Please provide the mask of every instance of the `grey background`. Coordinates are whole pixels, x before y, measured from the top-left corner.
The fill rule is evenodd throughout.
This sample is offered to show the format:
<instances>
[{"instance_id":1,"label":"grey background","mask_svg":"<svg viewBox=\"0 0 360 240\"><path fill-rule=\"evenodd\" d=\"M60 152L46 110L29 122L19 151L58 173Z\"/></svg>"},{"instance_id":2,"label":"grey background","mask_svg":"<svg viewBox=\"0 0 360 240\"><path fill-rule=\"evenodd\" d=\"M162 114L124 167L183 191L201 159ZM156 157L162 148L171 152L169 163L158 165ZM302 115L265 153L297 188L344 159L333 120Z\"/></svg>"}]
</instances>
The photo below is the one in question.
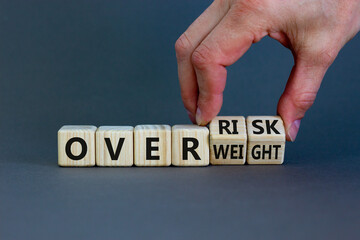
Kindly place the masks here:
<instances>
[{"instance_id":1,"label":"grey background","mask_svg":"<svg viewBox=\"0 0 360 240\"><path fill-rule=\"evenodd\" d=\"M129 125L152 123L176 124L189 122L181 101L178 83L174 44L177 38L198 15L209 5L211 1L34 1L8 1L0 0L0 239L127 239L134 238L173 239L216 239L263 238L286 239L353 239L360 234L360 189L359 73L360 35L356 36L341 52L326 76L316 102L303 121L296 143L286 143L285 165L280 166L213 166L202 168L61 168L57 166L57 130L64 124ZM250 49L241 60L229 68L228 80L221 115L271 115L276 113L276 106L293 64L291 53L274 40L265 38Z\"/></svg>"}]
</instances>

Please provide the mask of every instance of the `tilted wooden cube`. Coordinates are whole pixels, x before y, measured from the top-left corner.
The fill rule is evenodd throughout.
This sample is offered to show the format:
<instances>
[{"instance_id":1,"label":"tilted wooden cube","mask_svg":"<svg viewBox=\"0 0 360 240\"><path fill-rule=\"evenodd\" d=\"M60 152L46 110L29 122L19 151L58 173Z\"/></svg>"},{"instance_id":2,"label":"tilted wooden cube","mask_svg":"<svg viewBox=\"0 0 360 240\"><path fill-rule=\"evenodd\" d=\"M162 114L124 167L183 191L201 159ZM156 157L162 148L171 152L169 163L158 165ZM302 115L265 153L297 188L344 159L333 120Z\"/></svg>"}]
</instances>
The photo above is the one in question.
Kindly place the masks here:
<instances>
[{"instance_id":1,"label":"tilted wooden cube","mask_svg":"<svg viewBox=\"0 0 360 240\"><path fill-rule=\"evenodd\" d=\"M209 131L207 127L203 127L195 125L176 125L172 127L172 164L176 166L205 166L209 165Z\"/></svg>"},{"instance_id":2,"label":"tilted wooden cube","mask_svg":"<svg viewBox=\"0 0 360 240\"><path fill-rule=\"evenodd\" d=\"M97 129L96 134L96 166L132 166L134 161L133 156L133 136L134 128L131 126L102 126Z\"/></svg>"},{"instance_id":3,"label":"tilted wooden cube","mask_svg":"<svg viewBox=\"0 0 360 240\"><path fill-rule=\"evenodd\" d=\"M137 166L167 166L171 165L171 127L167 125L137 125L134 130L134 164Z\"/></svg>"},{"instance_id":4,"label":"tilted wooden cube","mask_svg":"<svg viewBox=\"0 0 360 240\"><path fill-rule=\"evenodd\" d=\"M58 132L58 166L80 167L95 166L95 132L97 128L94 126L68 125L62 127Z\"/></svg>"},{"instance_id":5,"label":"tilted wooden cube","mask_svg":"<svg viewBox=\"0 0 360 240\"><path fill-rule=\"evenodd\" d=\"M285 131L282 119L278 116L249 116L246 120L247 124L248 138L248 143L247 164L282 164L284 160L285 144L286 139L285 135Z\"/></svg>"},{"instance_id":6,"label":"tilted wooden cube","mask_svg":"<svg viewBox=\"0 0 360 240\"><path fill-rule=\"evenodd\" d=\"M247 141L247 137L245 119L243 116L218 116L213 119L209 125L210 133L210 163L214 165L228 165L226 164L235 165L241 165L245 163L246 157Z\"/></svg>"}]
</instances>

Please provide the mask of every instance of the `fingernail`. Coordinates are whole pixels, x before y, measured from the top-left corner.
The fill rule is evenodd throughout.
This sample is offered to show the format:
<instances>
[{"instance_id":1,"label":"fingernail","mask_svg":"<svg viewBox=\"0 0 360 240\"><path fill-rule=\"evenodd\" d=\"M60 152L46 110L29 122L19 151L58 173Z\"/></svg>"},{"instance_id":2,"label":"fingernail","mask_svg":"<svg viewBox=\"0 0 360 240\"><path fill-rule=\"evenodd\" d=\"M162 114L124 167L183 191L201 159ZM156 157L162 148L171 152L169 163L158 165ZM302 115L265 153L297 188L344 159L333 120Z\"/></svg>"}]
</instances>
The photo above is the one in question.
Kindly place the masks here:
<instances>
[{"instance_id":1,"label":"fingernail","mask_svg":"<svg viewBox=\"0 0 360 240\"><path fill-rule=\"evenodd\" d=\"M290 138L291 142L294 142L298 133L301 121L302 120L296 120L290 125L288 133Z\"/></svg>"},{"instance_id":2,"label":"fingernail","mask_svg":"<svg viewBox=\"0 0 360 240\"><path fill-rule=\"evenodd\" d=\"M191 112L187 111L187 113L191 121L191 122L195 124L196 122L196 120L194 116Z\"/></svg>"},{"instance_id":3,"label":"fingernail","mask_svg":"<svg viewBox=\"0 0 360 240\"><path fill-rule=\"evenodd\" d=\"M202 125L202 120L201 111L198 107L197 109L196 114L196 122L198 125Z\"/></svg>"}]
</instances>

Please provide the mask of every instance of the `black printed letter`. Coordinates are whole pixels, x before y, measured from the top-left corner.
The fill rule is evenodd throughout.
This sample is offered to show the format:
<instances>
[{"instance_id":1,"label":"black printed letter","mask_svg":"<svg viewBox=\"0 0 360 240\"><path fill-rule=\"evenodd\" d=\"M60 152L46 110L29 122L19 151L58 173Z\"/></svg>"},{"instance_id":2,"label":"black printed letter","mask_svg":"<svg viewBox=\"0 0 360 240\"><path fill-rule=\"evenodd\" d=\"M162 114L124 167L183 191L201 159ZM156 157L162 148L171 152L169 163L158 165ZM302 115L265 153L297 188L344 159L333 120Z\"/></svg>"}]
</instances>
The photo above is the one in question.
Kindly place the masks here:
<instances>
[{"instance_id":1,"label":"black printed letter","mask_svg":"<svg viewBox=\"0 0 360 240\"><path fill-rule=\"evenodd\" d=\"M85 156L87 153L87 145L83 138L75 137L70 139L69 139L67 143L65 148L66 154L70 159L75 160L80 160L85 157ZM71 151L71 147L74 142L79 142L81 145L82 149L81 153L77 156L73 155Z\"/></svg>"},{"instance_id":2,"label":"black printed letter","mask_svg":"<svg viewBox=\"0 0 360 240\"><path fill-rule=\"evenodd\" d=\"M191 153L195 159L196 160L201 160L199 156L196 152L195 150L199 145L199 143L197 139L195 138L183 138L183 143L182 141L183 147L183 160L188 160L188 152L192 152ZM192 147L190 147L188 146L188 142L192 142L193 143Z\"/></svg>"},{"instance_id":3,"label":"black printed letter","mask_svg":"<svg viewBox=\"0 0 360 240\"><path fill-rule=\"evenodd\" d=\"M219 120L219 134L223 134L224 129L228 134L238 134L237 128L237 124L238 120L232 120L233 127L233 131L232 133L229 129L230 123L228 120Z\"/></svg>"},{"instance_id":4,"label":"black printed letter","mask_svg":"<svg viewBox=\"0 0 360 240\"><path fill-rule=\"evenodd\" d=\"M154 138L148 137L150 138L146 138L146 160L160 160L160 156L156 156L152 155L152 151L158 151L159 149L159 147L157 146L152 146L152 142L159 142L159 138Z\"/></svg>"},{"instance_id":5,"label":"black printed letter","mask_svg":"<svg viewBox=\"0 0 360 240\"><path fill-rule=\"evenodd\" d=\"M255 159L260 159L261 155L261 151L256 151L255 152L256 148L260 148L261 149L260 145L255 145L254 147L253 145L252 152L252 157Z\"/></svg>"},{"instance_id":6,"label":"black printed letter","mask_svg":"<svg viewBox=\"0 0 360 240\"><path fill-rule=\"evenodd\" d=\"M114 154L114 150L113 150L110 138L105 138L106 145L108 149L110 156L112 160L118 160L120 154L125 138L120 138L118 144L116 148L116 152Z\"/></svg>"},{"instance_id":7,"label":"black printed letter","mask_svg":"<svg viewBox=\"0 0 360 240\"><path fill-rule=\"evenodd\" d=\"M224 145L219 145L218 152L217 150L217 146L215 145L213 145L214 153L216 159L220 159L219 158L222 154L222 158L224 158L224 160L227 156L229 148L229 145L226 145L226 148L224 148Z\"/></svg>"},{"instance_id":8,"label":"black printed letter","mask_svg":"<svg viewBox=\"0 0 360 240\"><path fill-rule=\"evenodd\" d=\"M226 120L219 120L219 133L222 134L223 134L223 130L224 130L229 134L231 134L230 130L227 128L230 126L230 122Z\"/></svg>"},{"instance_id":9,"label":"black printed letter","mask_svg":"<svg viewBox=\"0 0 360 240\"><path fill-rule=\"evenodd\" d=\"M276 128L275 127L275 126L278 121L279 120L274 120L270 125L270 121L268 120L266 120L266 126L268 135L269 134L271 134L271 129L273 130L275 134L280 134Z\"/></svg>"},{"instance_id":10,"label":"black printed letter","mask_svg":"<svg viewBox=\"0 0 360 240\"><path fill-rule=\"evenodd\" d=\"M262 120L254 120L252 123L253 127L258 129L260 131L255 132L254 130L253 133L256 134L260 134L264 133L264 128L261 126L256 124L258 123L262 123Z\"/></svg>"}]
</instances>

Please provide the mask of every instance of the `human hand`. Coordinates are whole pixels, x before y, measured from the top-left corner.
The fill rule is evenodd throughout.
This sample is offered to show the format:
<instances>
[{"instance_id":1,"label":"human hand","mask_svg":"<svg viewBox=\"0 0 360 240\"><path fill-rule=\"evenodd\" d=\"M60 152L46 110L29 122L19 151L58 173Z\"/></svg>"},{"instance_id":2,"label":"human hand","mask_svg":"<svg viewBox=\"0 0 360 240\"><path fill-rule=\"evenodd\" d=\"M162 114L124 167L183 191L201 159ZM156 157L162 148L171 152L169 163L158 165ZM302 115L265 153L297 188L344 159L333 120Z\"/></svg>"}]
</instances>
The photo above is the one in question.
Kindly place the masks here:
<instances>
[{"instance_id":1,"label":"human hand","mask_svg":"<svg viewBox=\"0 0 360 240\"><path fill-rule=\"evenodd\" d=\"M219 0L215 0L191 25L180 37L175 44L181 93L184 105L188 111L190 119L200 125L205 125L220 112L222 104L227 72L225 67L234 63L248 50L252 43L256 43L267 35L276 40L292 51L295 63L284 91L279 101L277 110L279 115L283 118L286 130L287 140L294 141L298 132L301 120L313 103L325 73L336 57L341 48L360 30L360 0Z\"/></svg>"}]
</instances>

